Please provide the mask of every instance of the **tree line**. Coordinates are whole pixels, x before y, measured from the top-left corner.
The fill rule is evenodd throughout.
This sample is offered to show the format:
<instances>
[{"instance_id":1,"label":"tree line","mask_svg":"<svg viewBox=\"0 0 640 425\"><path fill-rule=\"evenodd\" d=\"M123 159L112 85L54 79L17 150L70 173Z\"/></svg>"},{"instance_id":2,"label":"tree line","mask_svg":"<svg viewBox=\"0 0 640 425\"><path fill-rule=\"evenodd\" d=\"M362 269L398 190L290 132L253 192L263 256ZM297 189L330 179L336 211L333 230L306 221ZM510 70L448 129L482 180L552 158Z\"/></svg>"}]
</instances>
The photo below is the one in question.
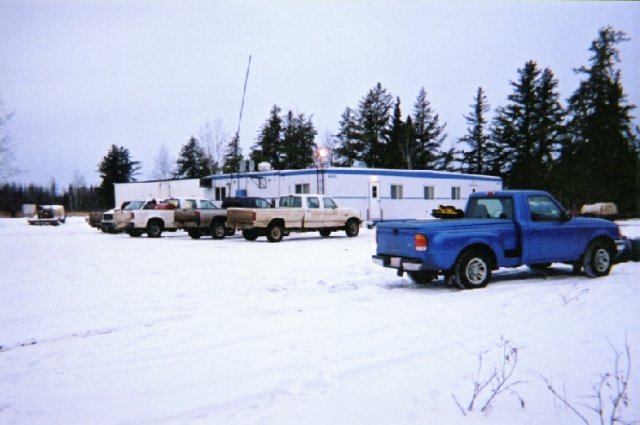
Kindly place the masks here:
<instances>
[{"instance_id":1,"label":"tree line","mask_svg":"<svg viewBox=\"0 0 640 425\"><path fill-rule=\"evenodd\" d=\"M424 87L419 90L409 114L403 115L401 100L378 83L364 95L356 106L344 108L336 133L326 138L322 144L330 153L329 164L340 166L362 165L375 168L444 170L500 176L506 189L548 189L566 205L575 208L584 203L603 201L614 201L624 214L640 213L640 128L633 126L632 112L636 105L629 104L621 82L619 44L629 40L623 32L608 27L601 29L589 49L591 53L588 64L574 70L583 78L564 106L558 90L558 81L550 68L542 68L532 59L517 70L517 78L510 82L512 90L504 105L496 107L490 120L491 107L484 89L479 86L473 97L468 114L464 115L467 131L446 148L446 123L442 123ZM273 169L298 169L313 166L318 145L315 141L317 134L310 115L283 111L278 105L273 105L247 157L255 165L267 161ZM199 138L192 136L182 145L178 159L173 161L164 145L155 159L154 179L199 178L219 172L238 172L244 156L239 147L239 136L228 137L218 125L214 127L207 123L201 130ZM136 181L142 164L132 159L128 149L114 144L98 166L102 183L94 190L102 207L113 207L113 183Z\"/></svg>"},{"instance_id":2,"label":"tree line","mask_svg":"<svg viewBox=\"0 0 640 425\"><path fill-rule=\"evenodd\" d=\"M601 30L591 45L589 64L574 71L584 78L563 107L558 90L558 81L550 68L541 69L534 60L527 61L517 72L517 78L510 82L512 89L506 104L496 108L492 120L487 119L490 108L484 88L478 87L466 118L467 132L455 141L455 147L444 148L446 122L442 124L422 87L413 104L412 113L403 118L400 98L395 98L379 83L365 95L356 108L347 107L342 114L338 132L332 141L337 165L349 165L358 160L371 167L444 170L500 176L506 189L541 189L553 192L565 205L576 208L585 203L600 201L614 201L624 214L640 213L640 128L633 126L632 110L636 107L628 103L621 81L621 72L615 67L620 61L618 45L628 40L624 33L608 27Z\"/></svg>"},{"instance_id":3,"label":"tree line","mask_svg":"<svg viewBox=\"0 0 640 425\"><path fill-rule=\"evenodd\" d=\"M4 183L0 184L0 211L13 217L17 216L21 213L22 205L27 204L64 205L68 212L80 211L84 212L89 211L96 211L106 209L100 198L98 188L94 186L87 186L84 184L78 186L71 184L60 191L53 180L50 185L44 186L31 184L25 185L14 183Z\"/></svg>"}]
</instances>

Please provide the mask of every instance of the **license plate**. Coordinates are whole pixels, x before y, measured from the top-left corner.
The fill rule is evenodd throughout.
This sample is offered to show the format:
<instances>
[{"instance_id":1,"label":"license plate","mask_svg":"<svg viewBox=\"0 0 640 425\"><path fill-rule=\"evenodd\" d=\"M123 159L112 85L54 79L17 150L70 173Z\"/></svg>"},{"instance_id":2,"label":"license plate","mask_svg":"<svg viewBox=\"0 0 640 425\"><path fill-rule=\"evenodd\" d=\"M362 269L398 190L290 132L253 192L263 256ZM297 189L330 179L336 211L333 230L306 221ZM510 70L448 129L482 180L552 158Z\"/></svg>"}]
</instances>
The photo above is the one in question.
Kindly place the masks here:
<instances>
[{"instance_id":1,"label":"license plate","mask_svg":"<svg viewBox=\"0 0 640 425\"><path fill-rule=\"evenodd\" d=\"M401 258L399 257L391 257L389 263L391 267L396 268L400 268L401 266Z\"/></svg>"}]
</instances>

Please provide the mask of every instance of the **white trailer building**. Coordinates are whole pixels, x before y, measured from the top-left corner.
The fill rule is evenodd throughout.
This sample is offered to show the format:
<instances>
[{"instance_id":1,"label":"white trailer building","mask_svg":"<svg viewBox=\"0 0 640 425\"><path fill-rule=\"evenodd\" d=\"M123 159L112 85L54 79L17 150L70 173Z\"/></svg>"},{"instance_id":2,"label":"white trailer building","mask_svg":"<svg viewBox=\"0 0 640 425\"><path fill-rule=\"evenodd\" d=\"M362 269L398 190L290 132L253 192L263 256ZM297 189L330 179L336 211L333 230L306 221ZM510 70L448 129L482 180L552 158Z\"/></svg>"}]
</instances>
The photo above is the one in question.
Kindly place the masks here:
<instances>
[{"instance_id":1,"label":"white trailer building","mask_svg":"<svg viewBox=\"0 0 640 425\"><path fill-rule=\"evenodd\" d=\"M116 204L135 198L142 198L174 196L199 196L219 201L229 196L252 196L274 199L282 195L294 193L322 193L332 196L339 205L359 209L363 218L368 221L431 217L431 211L441 205L451 205L457 208L463 208L470 193L478 191L496 191L502 189L502 180L498 177L426 170L398 170L362 168L324 167L301 170L275 170L213 175L202 179L116 184Z\"/></svg>"},{"instance_id":2,"label":"white trailer building","mask_svg":"<svg viewBox=\"0 0 640 425\"><path fill-rule=\"evenodd\" d=\"M297 170L280 170L209 176L200 182L211 192L205 194L215 200L220 200L227 196L257 196L269 199L292 193L323 193L333 197L339 205L359 209L363 218L368 221L393 219L430 217L431 210L443 204L463 208L470 193L478 191L496 191L502 189L502 181L499 177L424 170L403 170L330 167L324 168Z\"/></svg>"}]
</instances>

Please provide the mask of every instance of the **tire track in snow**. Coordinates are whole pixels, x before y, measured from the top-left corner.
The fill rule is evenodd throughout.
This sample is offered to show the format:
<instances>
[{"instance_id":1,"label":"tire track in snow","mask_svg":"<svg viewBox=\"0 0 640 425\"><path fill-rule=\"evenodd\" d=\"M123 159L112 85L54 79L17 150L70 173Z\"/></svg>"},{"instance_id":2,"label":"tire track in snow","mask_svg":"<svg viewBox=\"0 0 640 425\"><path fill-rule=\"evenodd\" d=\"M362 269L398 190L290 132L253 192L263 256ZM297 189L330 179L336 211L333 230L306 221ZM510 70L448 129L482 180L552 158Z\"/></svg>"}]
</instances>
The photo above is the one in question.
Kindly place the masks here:
<instances>
[{"instance_id":1,"label":"tire track in snow","mask_svg":"<svg viewBox=\"0 0 640 425\"><path fill-rule=\"evenodd\" d=\"M108 335L118 330L118 328L104 328L100 329L94 329L81 332L76 332L59 336L39 339L30 339L10 345L0 345L0 353L22 348L25 348L48 343L52 343L79 338L86 338L96 336Z\"/></svg>"}]
</instances>

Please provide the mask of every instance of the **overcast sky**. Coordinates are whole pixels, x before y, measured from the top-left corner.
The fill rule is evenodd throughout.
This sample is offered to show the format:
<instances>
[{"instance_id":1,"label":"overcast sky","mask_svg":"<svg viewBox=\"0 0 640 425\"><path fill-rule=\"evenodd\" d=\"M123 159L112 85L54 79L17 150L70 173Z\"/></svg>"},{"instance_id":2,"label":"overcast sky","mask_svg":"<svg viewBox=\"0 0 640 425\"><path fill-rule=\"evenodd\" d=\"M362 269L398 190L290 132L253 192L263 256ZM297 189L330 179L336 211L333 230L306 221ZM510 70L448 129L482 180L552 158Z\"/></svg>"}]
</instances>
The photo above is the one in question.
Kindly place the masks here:
<instances>
[{"instance_id":1,"label":"overcast sky","mask_svg":"<svg viewBox=\"0 0 640 425\"><path fill-rule=\"evenodd\" d=\"M214 126L218 120L229 135L236 131L248 56L252 58L240 138L246 156L273 105L312 117L320 144L327 133L336 133L341 114L347 106L353 107L378 82L402 100L403 116L409 114L420 88L424 86L433 107L447 127L447 147L466 132L465 118L478 86L484 87L492 108L503 105L520 68L531 59L555 72L564 100L577 88L579 78L572 69L588 64L589 48L599 29L608 25L625 32L632 40L621 45L623 84L630 102L640 106L640 2L420 1L377 0L295 1L81 0L0 0L0 98L14 115L8 127L15 146L16 166L24 171L13 180L46 185L53 177L60 186L70 183L75 171L92 184L99 184L97 166L112 144L126 147L143 166L139 180L149 179L163 143L175 160L182 145L208 121Z\"/></svg>"}]
</instances>

